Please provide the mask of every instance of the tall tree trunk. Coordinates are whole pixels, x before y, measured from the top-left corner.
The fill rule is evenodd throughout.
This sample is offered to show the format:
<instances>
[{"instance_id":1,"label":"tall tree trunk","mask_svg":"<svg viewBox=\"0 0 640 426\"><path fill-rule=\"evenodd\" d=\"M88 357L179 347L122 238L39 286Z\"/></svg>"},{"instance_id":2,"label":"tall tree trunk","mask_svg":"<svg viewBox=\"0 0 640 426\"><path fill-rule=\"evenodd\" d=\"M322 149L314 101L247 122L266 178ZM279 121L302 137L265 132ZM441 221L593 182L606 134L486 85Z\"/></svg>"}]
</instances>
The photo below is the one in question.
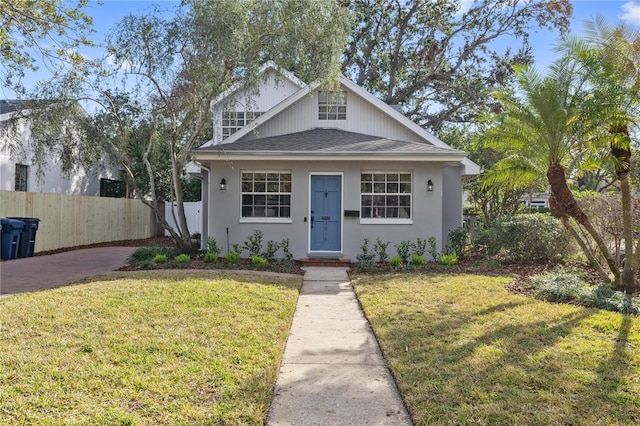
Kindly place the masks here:
<instances>
[{"instance_id":1,"label":"tall tree trunk","mask_svg":"<svg viewBox=\"0 0 640 426\"><path fill-rule=\"evenodd\" d=\"M626 259L621 276L621 288L628 294L632 294L638 290L638 283L635 274L635 258L633 240L633 217L630 182L629 181L629 174L631 170L631 158L630 135L627 123L623 123L611 128L613 139L611 145L611 153L616 160L615 165L615 169L617 177L620 183L623 221L623 232L625 243L625 255ZM623 135L624 141L622 144L616 142L616 136Z\"/></svg>"},{"instance_id":2,"label":"tall tree trunk","mask_svg":"<svg viewBox=\"0 0 640 426\"><path fill-rule=\"evenodd\" d=\"M553 207L558 213L560 217L567 216L574 218L588 233L593 238L601 253L605 259L610 270L614 276L614 285L619 288L621 284L621 278L620 271L604 240L594 227L588 217L580 207L567 184L564 168L561 164L551 163L546 174L551 188L553 203Z\"/></svg>"}]
</instances>

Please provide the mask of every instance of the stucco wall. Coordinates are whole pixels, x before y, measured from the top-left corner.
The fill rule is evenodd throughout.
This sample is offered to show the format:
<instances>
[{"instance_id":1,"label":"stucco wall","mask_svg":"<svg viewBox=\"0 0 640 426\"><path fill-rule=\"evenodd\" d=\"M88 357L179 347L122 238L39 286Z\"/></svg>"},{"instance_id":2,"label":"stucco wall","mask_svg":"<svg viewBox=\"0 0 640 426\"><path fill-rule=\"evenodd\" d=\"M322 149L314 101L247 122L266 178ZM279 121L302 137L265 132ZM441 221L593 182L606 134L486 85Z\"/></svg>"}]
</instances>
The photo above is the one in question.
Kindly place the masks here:
<instances>
[{"instance_id":1,"label":"stucco wall","mask_svg":"<svg viewBox=\"0 0 640 426\"><path fill-rule=\"evenodd\" d=\"M408 163L370 162L355 163L344 161L292 162L276 161L267 163L258 161L214 161L207 165L211 170L211 186L208 210L208 235L216 239L226 253L228 229L229 245L244 242L257 228L264 233L264 241L289 238L291 251L295 258L309 257L309 222L304 219L309 217L309 177L311 173L343 173L342 210L360 210L360 174L362 170L399 171L411 170L413 179L412 192L412 224L362 224L359 218L343 217L343 256L355 261L364 238L368 237L372 245L377 237L391 242L387 252L392 256L396 254L393 245L403 240L415 241L418 237L425 239L435 236L441 248L443 236L443 191L450 191L455 188L443 187L443 165L438 163L412 162ZM289 170L292 174L292 210L290 223L240 223L240 178L242 170ZM450 215L447 211L447 225L461 219L461 213L456 212ZM227 181L227 191L220 191L218 183L223 177ZM427 192L426 183L430 178L434 183L434 192ZM456 194L447 194L447 200L459 197L461 206L461 191ZM450 206L456 203L447 201Z\"/></svg>"}]
</instances>

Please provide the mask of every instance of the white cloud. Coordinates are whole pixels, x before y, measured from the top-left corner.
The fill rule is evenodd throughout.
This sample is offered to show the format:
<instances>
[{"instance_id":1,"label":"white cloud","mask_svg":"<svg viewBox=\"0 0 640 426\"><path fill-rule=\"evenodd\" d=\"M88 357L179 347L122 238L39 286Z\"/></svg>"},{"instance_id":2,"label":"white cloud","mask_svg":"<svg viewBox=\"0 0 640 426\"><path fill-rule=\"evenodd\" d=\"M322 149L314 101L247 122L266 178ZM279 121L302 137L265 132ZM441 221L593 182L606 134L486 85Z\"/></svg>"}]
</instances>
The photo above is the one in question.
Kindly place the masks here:
<instances>
[{"instance_id":1,"label":"white cloud","mask_svg":"<svg viewBox=\"0 0 640 426\"><path fill-rule=\"evenodd\" d=\"M640 1L635 0L625 3L622 7L624 13L619 16L620 19L634 25L640 26Z\"/></svg>"}]
</instances>

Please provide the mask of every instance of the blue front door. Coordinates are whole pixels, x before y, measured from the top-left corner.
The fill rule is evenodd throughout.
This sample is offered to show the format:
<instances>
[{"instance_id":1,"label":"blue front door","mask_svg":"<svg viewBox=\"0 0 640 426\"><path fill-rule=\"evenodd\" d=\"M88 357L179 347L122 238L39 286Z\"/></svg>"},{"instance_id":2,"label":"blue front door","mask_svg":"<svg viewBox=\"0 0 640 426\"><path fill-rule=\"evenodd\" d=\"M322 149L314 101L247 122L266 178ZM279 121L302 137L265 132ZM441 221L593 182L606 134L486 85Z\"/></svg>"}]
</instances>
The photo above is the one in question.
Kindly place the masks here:
<instances>
[{"instance_id":1,"label":"blue front door","mask_svg":"<svg viewBox=\"0 0 640 426\"><path fill-rule=\"evenodd\" d=\"M311 186L310 239L311 237L310 247L311 251L320 251L341 252L341 176L335 175L311 175Z\"/></svg>"}]
</instances>

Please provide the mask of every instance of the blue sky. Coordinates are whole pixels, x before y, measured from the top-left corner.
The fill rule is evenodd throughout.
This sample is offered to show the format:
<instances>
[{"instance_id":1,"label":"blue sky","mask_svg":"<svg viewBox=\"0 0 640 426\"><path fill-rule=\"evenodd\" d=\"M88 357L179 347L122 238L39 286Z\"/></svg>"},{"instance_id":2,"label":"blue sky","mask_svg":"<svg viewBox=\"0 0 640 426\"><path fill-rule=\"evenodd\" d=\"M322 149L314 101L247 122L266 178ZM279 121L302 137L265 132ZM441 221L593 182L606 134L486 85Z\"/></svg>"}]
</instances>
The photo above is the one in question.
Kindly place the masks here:
<instances>
[{"instance_id":1,"label":"blue sky","mask_svg":"<svg viewBox=\"0 0 640 426\"><path fill-rule=\"evenodd\" d=\"M584 28L584 22L600 14L606 17L609 23L613 24L624 21L640 28L640 0L573 0L574 13L571 22L571 33L580 34ZM102 41L109 30L126 15L130 13L141 13L156 4L162 8L170 9L178 5L178 1L141 0L137 1L117 0L104 0L102 6L95 2L90 2L87 13L93 17L96 31L93 38L97 42ZM557 55L552 51L558 39L558 34L544 29L530 35L537 67L544 71ZM100 51L95 49L81 53L91 56L98 56ZM24 82L32 85L37 80L36 76L30 75ZM4 89L1 98L12 98L14 94ZM463 0L463 7L468 6L471 2ZM503 39L500 43L506 43Z\"/></svg>"}]
</instances>

